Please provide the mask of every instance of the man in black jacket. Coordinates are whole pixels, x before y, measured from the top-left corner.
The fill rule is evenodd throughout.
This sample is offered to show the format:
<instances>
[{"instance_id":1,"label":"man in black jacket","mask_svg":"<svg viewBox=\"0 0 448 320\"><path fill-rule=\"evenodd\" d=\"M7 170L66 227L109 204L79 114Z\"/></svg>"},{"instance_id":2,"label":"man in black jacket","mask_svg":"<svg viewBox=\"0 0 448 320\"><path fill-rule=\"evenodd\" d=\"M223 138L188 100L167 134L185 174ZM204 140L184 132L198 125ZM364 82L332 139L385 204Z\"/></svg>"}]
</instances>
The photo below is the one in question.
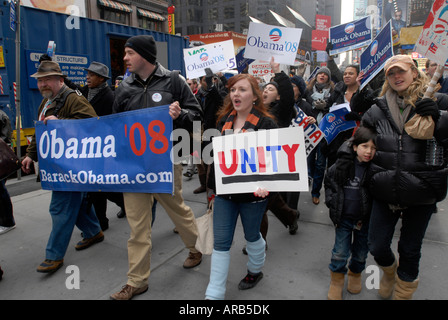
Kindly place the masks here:
<instances>
[{"instance_id":1,"label":"man in black jacket","mask_svg":"<svg viewBox=\"0 0 448 320\"><path fill-rule=\"evenodd\" d=\"M87 72L86 81L86 86L79 89L84 96L90 103L99 117L112 114L112 107L114 100L114 93L106 81L110 79L109 74L109 68L105 65L99 62L93 61L88 68L84 68ZM89 199L89 203L93 204L94 208L102 229L104 231L108 229L109 221L106 215L107 205L107 199L117 204L121 209L117 216L120 218L125 216L123 193L107 192L90 192L88 195Z\"/></svg>"},{"instance_id":2,"label":"man in black jacket","mask_svg":"<svg viewBox=\"0 0 448 320\"><path fill-rule=\"evenodd\" d=\"M125 79L116 90L113 108L114 113L122 112L165 105L169 105L169 113L173 120L174 128L181 128L193 133L193 121L201 121L202 111L196 99L184 78L166 69L156 61L157 51L155 40L152 36L140 35L129 38L125 45L125 54L124 61L132 75ZM120 292L114 293L111 298L117 300L129 300L134 296L145 292L148 288L148 279L150 274L151 234L152 206L155 199L162 205L174 224L185 245L190 251L188 258L184 262L184 268L192 268L200 264L202 260L202 254L195 249L198 232L193 211L184 202L182 194L182 164L174 164L174 197L170 194L124 193L127 219L131 229L131 233L128 245L129 270L127 283Z\"/></svg>"}]
</instances>

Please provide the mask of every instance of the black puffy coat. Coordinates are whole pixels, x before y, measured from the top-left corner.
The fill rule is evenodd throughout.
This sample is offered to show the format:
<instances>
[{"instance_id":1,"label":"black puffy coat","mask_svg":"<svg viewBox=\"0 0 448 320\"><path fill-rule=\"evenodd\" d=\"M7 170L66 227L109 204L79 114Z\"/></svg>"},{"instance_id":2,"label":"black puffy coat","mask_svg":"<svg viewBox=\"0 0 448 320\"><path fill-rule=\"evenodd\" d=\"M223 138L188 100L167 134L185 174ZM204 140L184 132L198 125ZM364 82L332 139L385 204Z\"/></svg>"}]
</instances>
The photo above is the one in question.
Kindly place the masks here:
<instances>
[{"instance_id":1,"label":"black puffy coat","mask_svg":"<svg viewBox=\"0 0 448 320\"><path fill-rule=\"evenodd\" d=\"M344 187L337 183L334 178L337 163L336 163L330 167L327 172L324 179L325 197L325 203L329 210L330 218L335 226L338 226L341 220L343 214L344 200ZM367 223L369 219L372 205L372 198L368 189L367 174L364 175L360 182L360 194L361 198L360 219L365 223ZM353 158L352 167L354 167L354 165L356 154L350 146L349 141L345 141L338 151L338 157L342 152Z\"/></svg>"},{"instance_id":2,"label":"black puffy coat","mask_svg":"<svg viewBox=\"0 0 448 320\"><path fill-rule=\"evenodd\" d=\"M447 170L444 165L439 167L431 167L425 163L427 140L414 139L404 131L400 132L392 117L385 96L377 99L375 104L365 113L362 119L362 125L374 128L377 133L377 152L369 168L370 184L370 190L374 199L389 204L404 207L433 204L444 199L447 192ZM441 116L437 123L434 135L444 147L448 148L448 113L440 110ZM448 103L448 96L441 94L436 94L439 110L446 109ZM416 112L412 110L407 120L411 119Z\"/></svg>"}]
</instances>

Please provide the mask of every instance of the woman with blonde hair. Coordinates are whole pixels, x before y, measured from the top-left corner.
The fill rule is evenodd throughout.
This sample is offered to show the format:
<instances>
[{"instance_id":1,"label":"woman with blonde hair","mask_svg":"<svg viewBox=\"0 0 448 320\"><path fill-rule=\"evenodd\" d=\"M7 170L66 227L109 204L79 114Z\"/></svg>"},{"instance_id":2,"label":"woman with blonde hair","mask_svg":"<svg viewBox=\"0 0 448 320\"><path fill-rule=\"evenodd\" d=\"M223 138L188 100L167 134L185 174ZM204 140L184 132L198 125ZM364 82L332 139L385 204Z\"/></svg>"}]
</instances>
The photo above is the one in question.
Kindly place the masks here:
<instances>
[{"instance_id":1,"label":"woman with blonde hair","mask_svg":"<svg viewBox=\"0 0 448 320\"><path fill-rule=\"evenodd\" d=\"M369 169L370 182L369 187L373 200L368 239L369 250L384 273L380 282L379 295L386 299L392 297L398 300L411 299L418 286L419 265L423 238L437 202L441 201L447 196L447 181L446 158L443 163L432 164L425 160L428 140L413 138L405 129L406 124L416 113L422 117L430 116L435 124L434 137L444 148L448 147L448 126L447 113L439 110L448 108L448 97L437 93L428 98L423 98L429 82L426 76L417 69L412 59L406 55L397 55L387 61L384 68L386 77L380 96L375 103L363 116L362 125L374 129L377 134L377 151ZM400 216L402 221L398 245L398 262L391 248L392 238Z\"/></svg>"},{"instance_id":2,"label":"woman with blonde hair","mask_svg":"<svg viewBox=\"0 0 448 320\"><path fill-rule=\"evenodd\" d=\"M224 195L216 195L214 202L213 229L214 235L214 248L212 253L210 279L206 292L206 299L215 300L221 300L225 298L226 285L230 261L230 250L238 217L240 216L244 231L244 235L247 242L246 249L248 255L247 274L240 282L238 287L242 290L253 288L263 277L262 269L265 259L265 241L260 233L261 221L266 208L268 191L264 189L259 189L252 193ZM256 79L248 74L239 74L229 79L228 84L229 92L221 109L218 113L217 129L224 135L231 134L241 135L250 130L255 130L277 128L275 121L263 104L263 98ZM208 187L216 193L214 166L211 165Z\"/></svg>"}]
</instances>

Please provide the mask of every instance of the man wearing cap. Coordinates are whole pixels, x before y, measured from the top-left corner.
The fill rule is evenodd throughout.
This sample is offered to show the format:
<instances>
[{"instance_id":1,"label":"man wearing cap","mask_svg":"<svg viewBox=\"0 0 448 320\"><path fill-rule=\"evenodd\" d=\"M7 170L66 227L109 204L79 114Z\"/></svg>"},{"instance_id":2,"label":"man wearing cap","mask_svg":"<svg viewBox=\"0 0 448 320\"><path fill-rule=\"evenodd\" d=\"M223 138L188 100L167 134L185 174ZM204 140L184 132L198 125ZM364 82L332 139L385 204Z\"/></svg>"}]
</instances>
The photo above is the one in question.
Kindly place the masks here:
<instances>
[{"instance_id":1,"label":"man wearing cap","mask_svg":"<svg viewBox=\"0 0 448 320\"><path fill-rule=\"evenodd\" d=\"M98 220L93 210L87 210L87 197L85 192L53 191L49 211L52 218L52 230L46 248L46 259L37 268L37 272L48 273L58 270L63 264L63 260L75 225L83 232L84 239L75 246L76 251L85 249L104 239ZM65 75L61 71L58 63L51 61L43 61L39 66L37 72L31 76L36 78L39 91L44 98L38 110L38 119L46 124L48 120L67 119L83 119L97 116L95 111L84 97L80 96L64 84ZM35 136L33 136L32 141L27 149L26 156L22 162L22 170L26 173L30 173L33 162L38 160L37 153L37 146ZM64 103L59 109L59 102L66 91L73 91L66 98Z\"/></svg>"},{"instance_id":2,"label":"man wearing cap","mask_svg":"<svg viewBox=\"0 0 448 320\"><path fill-rule=\"evenodd\" d=\"M103 116L112 114L112 107L114 100L114 93L106 81L110 79L109 74L109 68L105 65L99 62L93 61L88 68L84 68L87 72L86 81L86 86L80 88L80 91L93 107L98 116ZM93 205L101 226L102 231L108 230L109 221L106 215L107 205L107 199L117 204L122 210L116 215L120 217L125 215L125 210L124 205L123 194L118 192L89 192L89 200Z\"/></svg>"},{"instance_id":3,"label":"man wearing cap","mask_svg":"<svg viewBox=\"0 0 448 320\"><path fill-rule=\"evenodd\" d=\"M125 54L124 61L132 74L124 80L116 90L113 109L115 113L144 108L148 108L165 105L169 105L169 113L173 120L174 128L183 128L192 134L193 128L193 121L201 121L202 111L194 95L183 77L178 76L171 81L171 73L156 61L157 53L156 43L153 37L148 35L141 35L130 38L125 45ZM111 298L117 300L127 300L146 291L148 287L148 280L150 273L151 233L152 206L155 198L161 204L175 225L182 240L190 252L184 263L184 268L192 268L200 264L203 255L194 248L198 234L195 218L192 210L184 202L182 194L182 168L181 164L174 164L174 196L167 194L124 193L124 197L127 219L131 229L131 234L128 243L128 256L129 262L128 281L121 291L113 294Z\"/></svg>"}]
</instances>

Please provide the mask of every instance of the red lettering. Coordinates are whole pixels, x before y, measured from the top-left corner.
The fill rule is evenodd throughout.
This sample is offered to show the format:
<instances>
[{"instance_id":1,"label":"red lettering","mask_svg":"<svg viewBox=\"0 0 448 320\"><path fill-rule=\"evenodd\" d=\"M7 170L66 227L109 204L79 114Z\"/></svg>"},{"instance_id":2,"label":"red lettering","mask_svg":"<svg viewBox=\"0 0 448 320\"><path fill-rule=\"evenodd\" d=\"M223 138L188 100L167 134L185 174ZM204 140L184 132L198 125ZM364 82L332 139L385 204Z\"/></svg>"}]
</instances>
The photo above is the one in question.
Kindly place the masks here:
<instances>
[{"instance_id":1,"label":"red lettering","mask_svg":"<svg viewBox=\"0 0 448 320\"><path fill-rule=\"evenodd\" d=\"M259 172L266 172L266 161L265 157L264 148L262 147L257 147L258 158L259 166Z\"/></svg>"},{"instance_id":2,"label":"red lettering","mask_svg":"<svg viewBox=\"0 0 448 320\"><path fill-rule=\"evenodd\" d=\"M225 153L222 151L218 152L218 154L219 166L222 172L226 175L231 175L235 173L237 169L238 165L237 160L237 151L234 149L231 150L232 158L232 162L229 168L227 168L225 158Z\"/></svg>"},{"instance_id":3,"label":"red lettering","mask_svg":"<svg viewBox=\"0 0 448 320\"><path fill-rule=\"evenodd\" d=\"M288 157L288 162L289 172L294 172L296 171L295 160L295 154L299 147L299 144L293 144L291 148L289 145L283 145L282 147Z\"/></svg>"}]
</instances>

